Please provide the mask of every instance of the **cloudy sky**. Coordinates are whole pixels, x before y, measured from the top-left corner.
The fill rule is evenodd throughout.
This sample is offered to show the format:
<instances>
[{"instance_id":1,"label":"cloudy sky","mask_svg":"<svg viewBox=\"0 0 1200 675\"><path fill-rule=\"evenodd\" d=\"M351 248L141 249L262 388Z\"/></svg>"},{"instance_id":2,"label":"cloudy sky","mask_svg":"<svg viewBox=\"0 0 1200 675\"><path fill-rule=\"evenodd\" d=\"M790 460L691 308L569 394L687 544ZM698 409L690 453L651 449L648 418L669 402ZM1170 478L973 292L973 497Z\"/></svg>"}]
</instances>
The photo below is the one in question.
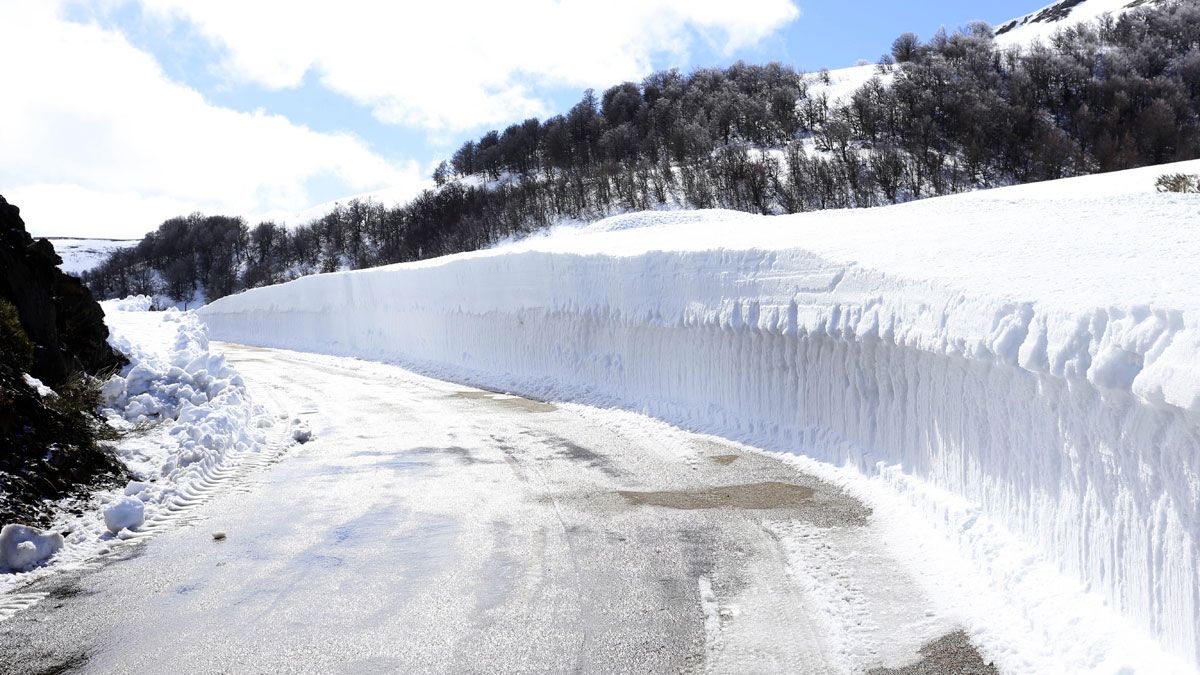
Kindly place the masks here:
<instances>
[{"instance_id":1,"label":"cloudy sky","mask_svg":"<svg viewBox=\"0 0 1200 675\"><path fill-rule=\"evenodd\" d=\"M350 195L380 191L386 201L399 200L426 185L432 165L482 130L567 109L587 86L599 89L658 70L777 60L808 70L849 65L861 58L876 59L898 33L908 30L927 36L942 25L952 28L977 18L996 23L1038 8L1045 0L994 0L984 3L938 0L902 4L893 0L603 0L438 1L418 7L414 2L267 0L0 0L0 70L5 94L0 102L0 194L19 206L31 231L36 235L138 237L170 216L199 211L259 218L287 218L319 204Z\"/></svg>"}]
</instances>

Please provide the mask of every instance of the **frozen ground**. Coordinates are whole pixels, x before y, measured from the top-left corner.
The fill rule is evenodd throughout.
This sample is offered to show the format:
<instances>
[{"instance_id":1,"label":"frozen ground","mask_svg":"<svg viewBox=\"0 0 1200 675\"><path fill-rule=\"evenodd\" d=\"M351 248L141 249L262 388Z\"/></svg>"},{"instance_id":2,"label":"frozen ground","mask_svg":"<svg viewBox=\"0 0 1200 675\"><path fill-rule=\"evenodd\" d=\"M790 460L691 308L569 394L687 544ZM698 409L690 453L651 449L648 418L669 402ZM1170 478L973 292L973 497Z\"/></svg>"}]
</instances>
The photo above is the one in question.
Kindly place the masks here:
<instances>
[{"instance_id":1,"label":"frozen ground","mask_svg":"<svg viewBox=\"0 0 1200 675\"><path fill-rule=\"evenodd\" d=\"M118 563L47 577L24 591L46 598L0 624L0 654L14 673L70 666L93 672L475 672L626 672L860 672L876 667L901 667L936 658L988 672L953 617L946 615L891 553L870 508L841 490L774 457L711 437L689 434L636 414L534 401L425 378L390 365L230 345L225 353L274 416L303 420L313 436L279 463L193 511L189 522L124 550Z\"/></svg>"},{"instance_id":2,"label":"frozen ground","mask_svg":"<svg viewBox=\"0 0 1200 675\"><path fill-rule=\"evenodd\" d=\"M884 208L768 218L716 212L636 214L495 249L389 268L316 276L219 300L200 312L216 336L234 341L400 362L440 376L550 399L615 406L813 460L812 472L834 465L861 495L898 495L922 517L895 521L898 530L926 527L935 535L909 551L911 561L945 566L949 577L932 588L1000 666L1015 672L1109 672L1126 667L1153 673L1194 667L1200 653L1200 355L1197 196L1155 194L1152 182L1163 171L1200 172L1200 161L963 195ZM948 547L935 556L925 542L941 540Z\"/></svg>"}]
</instances>

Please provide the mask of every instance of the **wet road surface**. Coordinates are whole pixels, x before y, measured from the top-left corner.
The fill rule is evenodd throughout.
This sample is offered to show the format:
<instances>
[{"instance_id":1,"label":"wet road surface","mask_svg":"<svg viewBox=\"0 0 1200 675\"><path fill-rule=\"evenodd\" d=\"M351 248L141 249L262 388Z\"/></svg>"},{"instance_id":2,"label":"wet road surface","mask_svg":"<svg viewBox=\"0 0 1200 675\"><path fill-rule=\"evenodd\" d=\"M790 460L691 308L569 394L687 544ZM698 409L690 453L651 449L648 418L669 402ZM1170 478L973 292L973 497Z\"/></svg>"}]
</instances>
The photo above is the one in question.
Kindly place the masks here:
<instances>
[{"instance_id":1,"label":"wet road surface","mask_svg":"<svg viewBox=\"0 0 1200 675\"><path fill-rule=\"evenodd\" d=\"M677 430L629 413L543 403L424 378L390 365L222 344L253 393L284 424L303 419L314 437L244 483L219 494L179 527L125 550L119 560L82 572L64 571L23 590L48 594L44 600L0 624L0 670L7 672L766 672L823 673L895 668L905 672L989 672L965 636L931 616L923 596L869 539L870 509L769 455ZM840 633L810 574L796 574L795 551L819 550L830 577L859 590L865 628L851 639Z\"/></svg>"}]
</instances>

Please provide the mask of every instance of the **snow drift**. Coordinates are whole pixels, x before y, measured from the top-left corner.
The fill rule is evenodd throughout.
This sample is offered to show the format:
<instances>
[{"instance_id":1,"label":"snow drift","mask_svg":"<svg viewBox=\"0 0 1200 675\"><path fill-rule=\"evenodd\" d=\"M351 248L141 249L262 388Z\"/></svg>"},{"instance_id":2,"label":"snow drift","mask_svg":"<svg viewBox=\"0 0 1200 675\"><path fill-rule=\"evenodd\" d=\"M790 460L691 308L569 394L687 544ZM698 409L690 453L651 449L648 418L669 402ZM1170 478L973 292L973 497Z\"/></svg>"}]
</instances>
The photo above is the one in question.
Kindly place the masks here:
<instances>
[{"instance_id":1,"label":"snow drift","mask_svg":"<svg viewBox=\"0 0 1200 675\"><path fill-rule=\"evenodd\" d=\"M489 250L413 264L309 277L219 300L198 312L216 339L394 361L443 376L537 396L625 407L696 429L857 468L868 476L891 470L966 499L1183 658L1200 663L1200 293L1200 198L1153 193L1152 180L1164 171L1200 171L1200 161L936 199L893 207L772 218L718 213L643 214Z\"/></svg>"}]
</instances>

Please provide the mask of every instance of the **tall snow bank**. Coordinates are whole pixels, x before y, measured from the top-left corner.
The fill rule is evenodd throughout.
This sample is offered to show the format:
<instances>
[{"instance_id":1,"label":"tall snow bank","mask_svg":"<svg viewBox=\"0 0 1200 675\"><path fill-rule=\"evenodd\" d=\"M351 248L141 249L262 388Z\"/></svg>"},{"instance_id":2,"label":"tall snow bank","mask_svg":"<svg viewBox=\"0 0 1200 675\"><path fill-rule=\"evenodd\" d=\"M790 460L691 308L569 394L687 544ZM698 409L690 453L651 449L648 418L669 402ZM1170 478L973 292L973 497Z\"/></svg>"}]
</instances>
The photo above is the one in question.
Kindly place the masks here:
<instances>
[{"instance_id":1,"label":"tall snow bank","mask_svg":"<svg viewBox=\"0 0 1200 675\"><path fill-rule=\"evenodd\" d=\"M857 468L866 475L895 474L962 498L1103 598L1175 654L1200 664L1200 265L1200 198L1153 193L1153 178L1166 171L1200 172L1200 161L937 199L893 207L770 218L694 212L686 220L633 227L627 215L619 226L560 232L506 247L400 266L311 277L222 299L199 311L215 336L231 341L397 361L444 376L537 396L622 406L690 427Z\"/></svg>"}]
</instances>

